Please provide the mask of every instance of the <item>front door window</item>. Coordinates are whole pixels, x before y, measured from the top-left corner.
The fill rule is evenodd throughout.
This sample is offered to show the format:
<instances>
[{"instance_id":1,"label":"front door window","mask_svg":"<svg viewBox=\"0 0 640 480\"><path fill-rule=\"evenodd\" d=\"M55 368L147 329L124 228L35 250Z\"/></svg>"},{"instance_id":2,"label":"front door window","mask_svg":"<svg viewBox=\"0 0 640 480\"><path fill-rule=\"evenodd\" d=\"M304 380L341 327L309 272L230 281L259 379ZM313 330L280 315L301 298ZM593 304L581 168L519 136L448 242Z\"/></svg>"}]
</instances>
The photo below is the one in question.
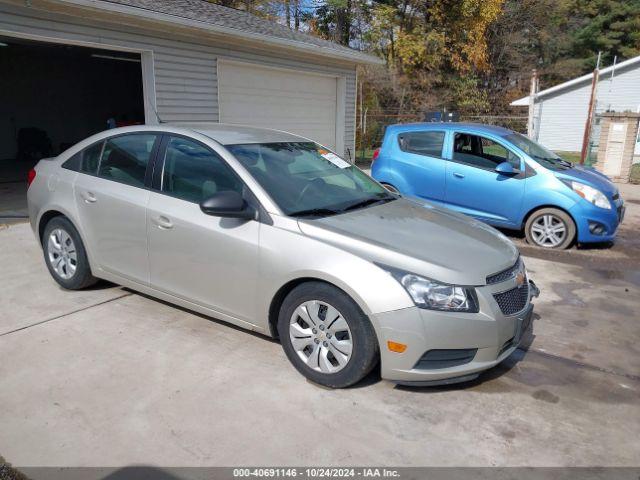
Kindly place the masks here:
<instances>
[{"instance_id":1,"label":"front door window","mask_svg":"<svg viewBox=\"0 0 640 480\"><path fill-rule=\"evenodd\" d=\"M520 169L520 158L500 144L486 137L464 133L456 133L454 138L453 161L488 170L494 170L500 163L507 162L511 164L514 169Z\"/></svg>"}]
</instances>

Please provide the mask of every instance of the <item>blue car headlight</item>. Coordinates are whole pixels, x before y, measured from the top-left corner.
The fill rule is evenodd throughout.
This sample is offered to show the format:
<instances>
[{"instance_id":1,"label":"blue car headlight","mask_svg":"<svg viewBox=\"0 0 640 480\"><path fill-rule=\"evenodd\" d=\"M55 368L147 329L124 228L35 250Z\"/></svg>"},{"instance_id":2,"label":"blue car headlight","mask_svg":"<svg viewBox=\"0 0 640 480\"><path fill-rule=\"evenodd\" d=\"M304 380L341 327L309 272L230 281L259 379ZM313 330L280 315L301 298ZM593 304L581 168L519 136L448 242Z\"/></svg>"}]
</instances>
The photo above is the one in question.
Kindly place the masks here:
<instances>
[{"instance_id":1,"label":"blue car headlight","mask_svg":"<svg viewBox=\"0 0 640 480\"><path fill-rule=\"evenodd\" d=\"M611 204L605 195L600 191L588 185L575 181L567 181L563 182L576 193L583 198L599 208L608 209L612 208Z\"/></svg>"}]
</instances>

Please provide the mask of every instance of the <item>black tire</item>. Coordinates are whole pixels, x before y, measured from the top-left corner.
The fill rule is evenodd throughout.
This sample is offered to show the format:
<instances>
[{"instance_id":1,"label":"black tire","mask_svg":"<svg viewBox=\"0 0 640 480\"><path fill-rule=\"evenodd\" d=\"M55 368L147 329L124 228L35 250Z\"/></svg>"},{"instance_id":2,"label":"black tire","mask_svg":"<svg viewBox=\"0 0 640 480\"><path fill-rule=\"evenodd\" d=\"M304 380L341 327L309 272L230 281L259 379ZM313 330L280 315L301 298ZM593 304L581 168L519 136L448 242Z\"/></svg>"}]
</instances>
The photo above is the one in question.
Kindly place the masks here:
<instances>
[{"instance_id":1,"label":"black tire","mask_svg":"<svg viewBox=\"0 0 640 480\"><path fill-rule=\"evenodd\" d=\"M95 284L98 280L92 275L87 257L85 248L78 232L71 222L65 216L58 216L51 219L46 225L44 231L42 240L45 263L51 275L58 284L66 289L73 290L77 290L85 288ZM68 278L64 278L54 269L49 257L50 250L49 241L52 232L57 229L61 230L67 234L72 239L75 249L76 257L75 272Z\"/></svg>"},{"instance_id":2,"label":"black tire","mask_svg":"<svg viewBox=\"0 0 640 480\"><path fill-rule=\"evenodd\" d=\"M398 189L394 186L388 183L384 183L384 182L380 184L391 192L397 194L399 194L400 193Z\"/></svg>"},{"instance_id":3,"label":"black tire","mask_svg":"<svg viewBox=\"0 0 640 480\"><path fill-rule=\"evenodd\" d=\"M557 249L568 249L573 243L576 236L576 227L574 222L570 215L560 209L552 208L543 208L534 212L528 219L525 225L525 235L528 243L544 248ZM561 242L555 245L549 243L545 244L541 244L535 237L534 226L538 222L545 216L551 216L564 224L565 230L565 235Z\"/></svg>"},{"instance_id":4,"label":"black tire","mask_svg":"<svg viewBox=\"0 0 640 480\"><path fill-rule=\"evenodd\" d=\"M308 379L318 384L333 388L345 388L358 382L371 372L378 362L378 341L374 330L369 320L359 307L349 296L339 289L323 282L307 282L296 287L288 294L281 306L278 319L278 332L283 349L288 358L297 370ZM334 373L324 373L310 368L297 354L291 342L289 333L290 321L295 310L303 303L312 300L326 302L338 310L348 325L351 334L352 348L352 354L345 366L340 370Z\"/></svg>"}]
</instances>

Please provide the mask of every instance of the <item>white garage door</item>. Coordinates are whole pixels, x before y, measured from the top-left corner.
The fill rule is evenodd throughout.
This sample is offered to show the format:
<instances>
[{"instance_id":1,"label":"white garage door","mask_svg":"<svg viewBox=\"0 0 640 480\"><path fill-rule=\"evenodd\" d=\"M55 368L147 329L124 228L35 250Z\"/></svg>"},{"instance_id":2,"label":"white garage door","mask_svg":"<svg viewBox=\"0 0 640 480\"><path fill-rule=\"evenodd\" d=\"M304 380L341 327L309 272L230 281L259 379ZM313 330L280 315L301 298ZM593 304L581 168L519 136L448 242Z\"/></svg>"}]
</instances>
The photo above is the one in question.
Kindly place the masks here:
<instances>
[{"instance_id":1,"label":"white garage door","mask_svg":"<svg viewBox=\"0 0 640 480\"><path fill-rule=\"evenodd\" d=\"M222 61L218 65L220 122L263 127L287 131L312 139L329 148L336 149L337 78L286 70L274 69Z\"/></svg>"}]
</instances>

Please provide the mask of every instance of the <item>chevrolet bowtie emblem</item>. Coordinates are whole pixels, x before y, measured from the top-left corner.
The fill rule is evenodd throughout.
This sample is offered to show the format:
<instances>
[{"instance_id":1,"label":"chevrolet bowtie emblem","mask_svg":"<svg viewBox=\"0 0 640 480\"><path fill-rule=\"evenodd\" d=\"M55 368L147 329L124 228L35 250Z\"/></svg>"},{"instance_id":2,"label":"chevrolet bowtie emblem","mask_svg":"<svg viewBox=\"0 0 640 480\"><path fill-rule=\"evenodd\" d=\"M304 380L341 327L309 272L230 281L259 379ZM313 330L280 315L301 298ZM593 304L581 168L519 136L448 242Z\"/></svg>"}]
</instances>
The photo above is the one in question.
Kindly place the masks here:
<instances>
[{"instance_id":1,"label":"chevrolet bowtie emblem","mask_svg":"<svg viewBox=\"0 0 640 480\"><path fill-rule=\"evenodd\" d=\"M516 275L515 279L516 281L517 287L520 288L525 284L526 280L525 274L522 272L518 272Z\"/></svg>"}]
</instances>

